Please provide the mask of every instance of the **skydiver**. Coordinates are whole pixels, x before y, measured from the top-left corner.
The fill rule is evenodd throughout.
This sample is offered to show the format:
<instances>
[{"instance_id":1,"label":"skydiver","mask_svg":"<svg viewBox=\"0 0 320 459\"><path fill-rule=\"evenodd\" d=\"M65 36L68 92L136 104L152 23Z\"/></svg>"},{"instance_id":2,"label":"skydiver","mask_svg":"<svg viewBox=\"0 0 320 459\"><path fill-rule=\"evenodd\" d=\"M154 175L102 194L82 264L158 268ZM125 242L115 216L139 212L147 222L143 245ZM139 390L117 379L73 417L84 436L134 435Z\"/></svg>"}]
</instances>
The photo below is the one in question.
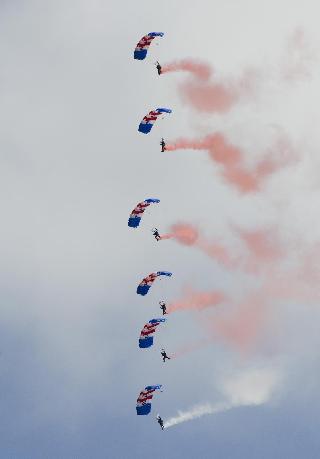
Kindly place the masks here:
<instances>
[{"instance_id":1,"label":"skydiver","mask_svg":"<svg viewBox=\"0 0 320 459\"><path fill-rule=\"evenodd\" d=\"M167 314L166 310L166 306L165 302L161 301L159 302L160 306L160 309L162 309L163 315Z\"/></svg>"},{"instance_id":2,"label":"skydiver","mask_svg":"<svg viewBox=\"0 0 320 459\"><path fill-rule=\"evenodd\" d=\"M162 72L162 68L158 61L157 60L156 65L155 63L158 73L159 77L160 76Z\"/></svg>"},{"instance_id":3,"label":"skydiver","mask_svg":"<svg viewBox=\"0 0 320 459\"><path fill-rule=\"evenodd\" d=\"M161 152L164 152L166 149L166 144L163 138L162 139L160 143L161 148Z\"/></svg>"},{"instance_id":4,"label":"skydiver","mask_svg":"<svg viewBox=\"0 0 320 459\"><path fill-rule=\"evenodd\" d=\"M162 419L159 414L158 414L156 418L158 423L159 423L160 426L163 431L164 429L164 423Z\"/></svg>"},{"instance_id":5,"label":"skydiver","mask_svg":"<svg viewBox=\"0 0 320 459\"><path fill-rule=\"evenodd\" d=\"M163 358L163 362L165 362L166 359L171 359L171 358L167 356L166 352L163 348L161 351L161 354Z\"/></svg>"},{"instance_id":6,"label":"skydiver","mask_svg":"<svg viewBox=\"0 0 320 459\"><path fill-rule=\"evenodd\" d=\"M157 228L154 228L152 231L153 234L156 240L158 241L162 238L161 237L159 233Z\"/></svg>"}]
</instances>

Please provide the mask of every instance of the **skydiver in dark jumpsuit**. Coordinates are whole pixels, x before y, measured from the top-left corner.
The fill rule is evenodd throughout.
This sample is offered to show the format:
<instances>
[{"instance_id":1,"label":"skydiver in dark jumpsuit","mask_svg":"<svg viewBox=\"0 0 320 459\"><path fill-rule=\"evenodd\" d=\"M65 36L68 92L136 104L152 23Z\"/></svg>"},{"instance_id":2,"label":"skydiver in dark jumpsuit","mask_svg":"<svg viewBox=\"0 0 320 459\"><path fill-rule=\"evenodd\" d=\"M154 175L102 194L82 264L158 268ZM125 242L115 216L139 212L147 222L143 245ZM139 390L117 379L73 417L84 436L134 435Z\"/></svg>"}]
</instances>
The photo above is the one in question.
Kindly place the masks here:
<instances>
[{"instance_id":1,"label":"skydiver in dark jumpsuit","mask_svg":"<svg viewBox=\"0 0 320 459\"><path fill-rule=\"evenodd\" d=\"M163 152L167 149L165 147L166 144L163 138L162 139L160 143L161 148L161 152Z\"/></svg>"},{"instance_id":2,"label":"skydiver in dark jumpsuit","mask_svg":"<svg viewBox=\"0 0 320 459\"><path fill-rule=\"evenodd\" d=\"M166 306L165 302L161 301L159 302L160 306L160 309L162 309L163 315L167 314L166 310Z\"/></svg>"},{"instance_id":3,"label":"skydiver in dark jumpsuit","mask_svg":"<svg viewBox=\"0 0 320 459\"><path fill-rule=\"evenodd\" d=\"M161 417L159 416L161 415L157 415L157 421L159 424L162 430L164 430L164 423Z\"/></svg>"},{"instance_id":4,"label":"skydiver in dark jumpsuit","mask_svg":"<svg viewBox=\"0 0 320 459\"><path fill-rule=\"evenodd\" d=\"M152 231L153 235L154 235L156 240L158 241L162 238L161 237L157 229L158 228L154 228Z\"/></svg>"},{"instance_id":5,"label":"skydiver in dark jumpsuit","mask_svg":"<svg viewBox=\"0 0 320 459\"><path fill-rule=\"evenodd\" d=\"M158 70L158 75L161 75L162 71L162 68L158 61L156 63L157 72Z\"/></svg>"},{"instance_id":6,"label":"skydiver in dark jumpsuit","mask_svg":"<svg viewBox=\"0 0 320 459\"><path fill-rule=\"evenodd\" d=\"M161 354L163 358L163 362L165 362L166 359L171 359L171 358L167 356L166 352L163 348L161 351Z\"/></svg>"}]
</instances>

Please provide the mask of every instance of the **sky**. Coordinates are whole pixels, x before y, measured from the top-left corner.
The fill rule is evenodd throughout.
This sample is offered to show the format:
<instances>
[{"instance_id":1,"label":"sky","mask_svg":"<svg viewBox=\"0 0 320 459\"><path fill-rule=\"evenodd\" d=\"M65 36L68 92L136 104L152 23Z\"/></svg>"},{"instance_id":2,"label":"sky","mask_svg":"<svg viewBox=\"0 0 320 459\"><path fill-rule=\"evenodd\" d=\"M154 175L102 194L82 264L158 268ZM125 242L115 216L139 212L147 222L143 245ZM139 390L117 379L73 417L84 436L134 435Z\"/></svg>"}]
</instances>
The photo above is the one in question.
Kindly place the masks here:
<instances>
[{"instance_id":1,"label":"sky","mask_svg":"<svg viewBox=\"0 0 320 459\"><path fill-rule=\"evenodd\" d=\"M320 409L318 381L320 375L319 292L320 219L318 209L320 185L319 87L320 59L319 5L311 0L257 2L253 0L139 2L104 0L1 0L0 5L0 94L0 207L1 211L0 264L1 311L0 318L0 431L1 459L49 459L221 458L236 459L271 458L312 459L318 457ZM138 349L139 332L147 321L160 315L159 300L164 300L173 309L157 332L152 349ZM145 386L162 383L164 391L155 395L150 416L136 416L135 404L138 394ZM136 130L141 119L151 108L170 107L173 113L160 119L147 137ZM141 36L151 31L164 31L164 38L155 40L145 61L134 61L133 51ZM162 202L147 209L138 230L128 229L127 218L136 204L150 196ZM136 295L136 288L142 277L159 270L172 271L173 277L157 280L146 297ZM186 59L190 67L200 63L212 72L206 81L180 68ZM156 60L179 69L158 76L154 64ZM156 242L151 235L153 226L169 238ZM161 154L159 142L162 136L173 148ZM159 412L167 425L162 433L155 419ZM163 364L160 348L165 347L172 359Z\"/></svg>"}]
</instances>

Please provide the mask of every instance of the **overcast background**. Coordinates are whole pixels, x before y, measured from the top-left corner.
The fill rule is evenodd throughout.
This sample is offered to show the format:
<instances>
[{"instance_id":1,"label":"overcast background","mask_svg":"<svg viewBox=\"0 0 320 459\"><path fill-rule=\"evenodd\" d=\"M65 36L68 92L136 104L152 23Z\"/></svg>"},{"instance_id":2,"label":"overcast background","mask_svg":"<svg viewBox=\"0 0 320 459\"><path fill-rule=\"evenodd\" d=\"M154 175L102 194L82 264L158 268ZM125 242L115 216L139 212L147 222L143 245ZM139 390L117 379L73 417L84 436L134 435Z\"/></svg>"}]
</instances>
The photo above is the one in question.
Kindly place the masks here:
<instances>
[{"instance_id":1,"label":"overcast background","mask_svg":"<svg viewBox=\"0 0 320 459\"><path fill-rule=\"evenodd\" d=\"M230 223L249 229L276 226L283 241L298 241L310 251L319 238L320 137L319 130L319 9L317 1L174 0L148 1L76 0L0 1L0 176L0 281L1 287L0 342L0 458L44 459L97 458L226 458L231 459L272 458L311 459L319 457L319 318L319 307L314 301L285 303L266 329L261 343L244 355L220 340L163 364L158 351L164 345L169 353L203 338L204 313L179 312L169 316L167 324L158 331L153 349L141 351L136 344L144 322L159 315L158 301L180 297L186 285L200 291L219 289L236 296L257 281L244 273L226 271L202 253L169 240L155 243L150 231L154 226L165 232L176 221L196 222L207 236L230 238ZM275 129L285 133L297 152L299 160L270 179L260 194L243 196L226 184L205 152L179 151L160 155L160 137L201 136L219 129L248 152L249 161L272 144ZM241 77L248 69L255 76L254 95L223 115L198 114L180 99L177 85L187 77L183 74L157 75L153 64L187 57L205 60L215 68L219 79ZM229 396L239 407L176 425L161 432L154 418L158 412L166 419L201 403L218 404ZM164 384L164 392L155 396L151 415L137 418L134 406L138 393L148 384ZM137 132L137 125L146 112L158 106L171 107L174 113L159 121L148 137ZM157 197L162 201L148 210L138 231L128 230L127 218L134 205L147 197ZM133 50L140 37L150 31L163 31L166 35L151 46L148 58L144 62L133 61ZM249 403L237 399L230 396L230 383L251 372L262 374L257 384L248 383ZM160 270L173 271L173 277L157 281L146 298L139 298L134 291L139 281L150 272ZM303 36L303 45L294 48L296 34Z\"/></svg>"}]
</instances>

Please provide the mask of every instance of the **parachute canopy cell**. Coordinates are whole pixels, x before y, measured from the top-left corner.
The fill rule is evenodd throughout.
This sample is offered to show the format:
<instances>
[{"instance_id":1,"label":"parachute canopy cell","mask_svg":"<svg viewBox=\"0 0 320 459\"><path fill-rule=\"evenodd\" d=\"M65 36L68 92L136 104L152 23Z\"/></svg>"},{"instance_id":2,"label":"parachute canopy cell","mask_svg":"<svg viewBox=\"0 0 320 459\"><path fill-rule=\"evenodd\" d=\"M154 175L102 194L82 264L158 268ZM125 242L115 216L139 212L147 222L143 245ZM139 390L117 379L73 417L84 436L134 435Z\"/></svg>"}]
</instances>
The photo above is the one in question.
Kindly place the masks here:
<instances>
[{"instance_id":1,"label":"parachute canopy cell","mask_svg":"<svg viewBox=\"0 0 320 459\"><path fill-rule=\"evenodd\" d=\"M151 401L153 397L155 391L161 389L162 385L155 385L153 386L148 386L142 391L141 391L137 400L136 411L137 411L137 415L148 415L151 411Z\"/></svg>"},{"instance_id":2,"label":"parachute canopy cell","mask_svg":"<svg viewBox=\"0 0 320 459\"><path fill-rule=\"evenodd\" d=\"M136 206L132 211L129 217L128 224L129 227L136 228L139 226L142 216L146 208L152 203L158 203L161 201L158 199L149 198L137 204Z\"/></svg>"},{"instance_id":3,"label":"parachute canopy cell","mask_svg":"<svg viewBox=\"0 0 320 459\"><path fill-rule=\"evenodd\" d=\"M156 273L151 273L141 281L137 288L137 294L139 294L143 296L147 294L153 283L158 276L166 276L171 277L172 273L171 272L163 271L159 271Z\"/></svg>"},{"instance_id":4,"label":"parachute canopy cell","mask_svg":"<svg viewBox=\"0 0 320 459\"><path fill-rule=\"evenodd\" d=\"M146 323L141 331L139 341L139 347L142 348L147 348L152 346L154 337L152 336L155 332L157 328L161 323L166 321L166 319L162 318L158 318L160 319L153 319Z\"/></svg>"},{"instance_id":5,"label":"parachute canopy cell","mask_svg":"<svg viewBox=\"0 0 320 459\"><path fill-rule=\"evenodd\" d=\"M172 113L172 109L162 108L158 108L156 109L151 111L146 115L144 117L140 123L138 129L139 132L146 134L148 134L151 130L154 124L158 118L160 116L164 113Z\"/></svg>"},{"instance_id":6,"label":"parachute canopy cell","mask_svg":"<svg viewBox=\"0 0 320 459\"><path fill-rule=\"evenodd\" d=\"M164 33L162 32L151 32L146 35L142 37L136 46L134 53L134 59L140 60L144 60L147 54L147 52L151 43L155 37L163 37Z\"/></svg>"}]
</instances>

